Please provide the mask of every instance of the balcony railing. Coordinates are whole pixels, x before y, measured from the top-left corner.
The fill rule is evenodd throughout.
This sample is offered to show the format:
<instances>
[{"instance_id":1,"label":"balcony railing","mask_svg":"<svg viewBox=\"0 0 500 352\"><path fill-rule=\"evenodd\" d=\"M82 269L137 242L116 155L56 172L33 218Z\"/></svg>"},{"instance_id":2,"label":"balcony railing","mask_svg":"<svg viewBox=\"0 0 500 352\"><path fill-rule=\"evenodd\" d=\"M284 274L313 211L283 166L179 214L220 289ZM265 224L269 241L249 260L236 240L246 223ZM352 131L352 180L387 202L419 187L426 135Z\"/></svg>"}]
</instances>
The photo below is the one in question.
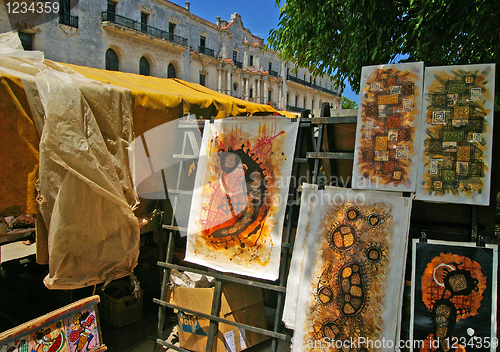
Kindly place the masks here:
<instances>
[{"instance_id":1,"label":"balcony railing","mask_svg":"<svg viewBox=\"0 0 500 352\"><path fill-rule=\"evenodd\" d=\"M187 47L188 45L188 41L187 39L174 34L140 22L123 16L118 15L112 12L104 11L102 14L102 21L108 21L136 31L144 33L167 41Z\"/></svg>"},{"instance_id":2,"label":"balcony railing","mask_svg":"<svg viewBox=\"0 0 500 352\"><path fill-rule=\"evenodd\" d=\"M300 113L306 109L304 109L302 108L289 105L287 105L286 108L287 111Z\"/></svg>"},{"instance_id":3,"label":"balcony railing","mask_svg":"<svg viewBox=\"0 0 500 352\"><path fill-rule=\"evenodd\" d=\"M278 77L278 72L273 70L269 70L269 75L276 77Z\"/></svg>"},{"instance_id":4,"label":"balcony railing","mask_svg":"<svg viewBox=\"0 0 500 352\"><path fill-rule=\"evenodd\" d=\"M290 75L287 75L287 80L289 80L306 86L311 87L311 83L306 81Z\"/></svg>"},{"instance_id":5,"label":"balcony railing","mask_svg":"<svg viewBox=\"0 0 500 352\"><path fill-rule=\"evenodd\" d=\"M208 56L215 57L214 52L214 50L204 46L200 46L198 47L198 51L200 54L204 54Z\"/></svg>"},{"instance_id":6,"label":"balcony railing","mask_svg":"<svg viewBox=\"0 0 500 352\"><path fill-rule=\"evenodd\" d=\"M60 13L59 19L59 23L62 24L76 28L78 28L79 21L78 16L73 16L67 13Z\"/></svg>"},{"instance_id":7,"label":"balcony railing","mask_svg":"<svg viewBox=\"0 0 500 352\"><path fill-rule=\"evenodd\" d=\"M243 65L243 63L238 61L234 61L234 62L236 66L237 67L241 69L242 69Z\"/></svg>"}]
</instances>

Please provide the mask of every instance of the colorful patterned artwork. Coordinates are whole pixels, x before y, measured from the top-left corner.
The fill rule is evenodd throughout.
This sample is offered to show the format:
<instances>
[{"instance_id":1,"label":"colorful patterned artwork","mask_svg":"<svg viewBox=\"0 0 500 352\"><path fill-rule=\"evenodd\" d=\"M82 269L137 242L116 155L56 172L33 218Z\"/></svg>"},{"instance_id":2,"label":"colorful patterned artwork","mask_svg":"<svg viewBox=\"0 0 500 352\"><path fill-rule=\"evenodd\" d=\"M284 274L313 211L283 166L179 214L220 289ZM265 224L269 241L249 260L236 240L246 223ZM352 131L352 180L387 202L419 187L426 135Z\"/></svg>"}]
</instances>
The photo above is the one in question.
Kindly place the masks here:
<instances>
[{"instance_id":1,"label":"colorful patterned artwork","mask_svg":"<svg viewBox=\"0 0 500 352\"><path fill-rule=\"evenodd\" d=\"M418 145L420 129L419 124L421 108L423 77L423 62L363 67L362 72L360 100L359 104L355 154L352 185L356 189L375 189L393 191L415 191L416 184Z\"/></svg>"},{"instance_id":2,"label":"colorful patterned artwork","mask_svg":"<svg viewBox=\"0 0 500 352\"><path fill-rule=\"evenodd\" d=\"M435 351L495 351L498 344L496 336L496 324L497 262L498 250L497 246L477 247L472 243L462 243L438 241L423 243L413 240L412 297L410 340L415 341L413 350L424 352Z\"/></svg>"},{"instance_id":3,"label":"colorful patterned artwork","mask_svg":"<svg viewBox=\"0 0 500 352\"><path fill-rule=\"evenodd\" d=\"M490 191L490 177L494 98L495 64L482 65L431 67L426 68L423 122L424 126L421 135L421 158L420 156L416 199L420 200L485 205L489 205Z\"/></svg>"},{"instance_id":4,"label":"colorful patterned artwork","mask_svg":"<svg viewBox=\"0 0 500 352\"><path fill-rule=\"evenodd\" d=\"M36 319L0 334L0 352L99 352L107 350L100 340L100 332L97 323L95 306L99 301L99 296L94 296L79 301Z\"/></svg>"},{"instance_id":5,"label":"colorful patterned artwork","mask_svg":"<svg viewBox=\"0 0 500 352\"><path fill-rule=\"evenodd\" d=\"M282 228L298 127L298 123L284 117L239 117L206 122L198 165L189 220L186 260L218 270L271 280L278 279Z\"/></svg>"},{"instance_id":6,"label":"colorful patterned artwork","mask_svg":"<svg viewBox=\"0 0 500 352\"><path fill-rule=\"evenodd\" d=\"M403 281L411 204L411 198L402 197L400 193L389 192L355 191L349 189L332 187L321 191L316 191L316 199L312 208L297 307L302 307L296 311L293 352L336 350L340 351L347 350L366 351L378 350L380 346L372 344L383 340L395 342L399 334Z\"/></svg>"}]
</instances>

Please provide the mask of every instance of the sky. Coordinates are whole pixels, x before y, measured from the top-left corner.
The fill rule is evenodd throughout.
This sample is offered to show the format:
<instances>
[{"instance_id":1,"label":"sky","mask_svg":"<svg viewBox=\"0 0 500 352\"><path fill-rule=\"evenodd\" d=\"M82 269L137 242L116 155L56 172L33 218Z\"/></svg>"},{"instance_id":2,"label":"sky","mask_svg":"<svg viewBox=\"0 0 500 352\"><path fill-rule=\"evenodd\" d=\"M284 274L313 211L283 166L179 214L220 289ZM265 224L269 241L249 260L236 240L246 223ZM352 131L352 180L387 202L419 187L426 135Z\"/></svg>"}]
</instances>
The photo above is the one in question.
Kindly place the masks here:
<instances>
[{"instance_id":1,"label":"sky","mask_svg":"<svg viewBox=\"0 0 500 352\"><path fill-rule=\"evenodd\" d=\"M236 12L241 15L242 20L244 27L249 29L253 34L263 38L267 43L267 38L270 30L278 27L280 11L274 0L254 0L250 1L242 0L238 1L230 0L190 0L190 10L193 14L211 22L215 24L217 15L223 20L229 20L232 13ZM346 87L342 95L358 103L359 97L356 93L352 92L348 83L346 83ZM185 1L171 0L170 1L180 6L185 7ZM285 3L281 0L281 6Z\"/></svg>"}]
</instances>

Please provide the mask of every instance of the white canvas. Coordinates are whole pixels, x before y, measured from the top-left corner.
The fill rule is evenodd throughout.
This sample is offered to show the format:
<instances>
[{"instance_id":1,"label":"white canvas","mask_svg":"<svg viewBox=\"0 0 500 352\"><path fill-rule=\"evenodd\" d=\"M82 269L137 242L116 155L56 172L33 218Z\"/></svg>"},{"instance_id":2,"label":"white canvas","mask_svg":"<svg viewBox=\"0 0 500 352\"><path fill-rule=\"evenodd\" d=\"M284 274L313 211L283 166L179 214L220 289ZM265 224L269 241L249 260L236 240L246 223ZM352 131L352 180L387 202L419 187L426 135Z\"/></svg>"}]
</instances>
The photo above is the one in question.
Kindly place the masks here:
<instances>
[{"instance_id":1,"label":"white canvas","mask_svg":"<svg viewBox=\"0 0 500 352\"><path fill-rule=\"evenodd\" d=\"M419 149L420 119L422 103L423 69L423 62L362 67L356 139L356 144L354 156L352 188L357 189L375 189L389 191L405 191L414 192L416 185L418 154Z\"/></svg>"},{"instance_id":2,"label":"white canvas","mask_svg":"<svg viewBox=\"0 0 500 352\"><path fill-rule=\"evenodd\" d=\"M406 256L406 251L412 198L402 197L401 193L391 192L356 191L349 189L332 187L321 191L317 191L318 201L312 209L300 288L296 314L294 339L292 351L296 352L329 350L341 343L356 349L366 347L371 351L394 351L394 345L370 345L376 341L390 341L394 344L399 337L400 315Z\"/></svg>"},{"instance_id":3,"label":"white canvas","mask_svg":"<svg viewBox=\"0 0 500 352\"><path fill-rule=\"evenodd\" d=\"M495 65L491 64L435 67L425 68L424 109L422 120L421 146L416 199L427 201L485 205L489 205L494 102Z\"/></svg>"},{"instance_id":4,"label":"white canvas","mask_svg":"<svg viewBox=\"0 0 500 352\"><path fill-rule=\"evenodd\" d=\"M216 120L212 123L206 122L200 153L189 220L186 260L198 264L218 270L270 280L276 280L279 275L282 231L298 126L298 122L287 118L270 116L271 117L241 117Z\"/></svg>"}]
</instances>

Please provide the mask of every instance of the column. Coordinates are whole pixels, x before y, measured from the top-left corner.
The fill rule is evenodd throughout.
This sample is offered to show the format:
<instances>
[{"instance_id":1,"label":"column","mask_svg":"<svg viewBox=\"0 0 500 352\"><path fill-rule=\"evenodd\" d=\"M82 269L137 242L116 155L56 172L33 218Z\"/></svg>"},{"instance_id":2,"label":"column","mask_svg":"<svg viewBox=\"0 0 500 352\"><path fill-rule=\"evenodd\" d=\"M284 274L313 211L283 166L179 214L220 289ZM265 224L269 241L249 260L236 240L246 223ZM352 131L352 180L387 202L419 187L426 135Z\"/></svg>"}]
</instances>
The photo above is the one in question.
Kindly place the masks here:
<instances>
[{"instance_id":1,"label":"column","mask_svg":"<svg viewBox=\"0 0 500 352\"><path fill-rule=\"evenodd\" d=\"M239 85L240 91L239 98L243 98L244 94L244 81L242 72L240 70L239 75Z\"/></svg>"},{"instance_id":2,"label":"column","mask_svg":"<svg viewBox=\"0 0 500 352\"><path fill-rule=\"evenodd\" d=\"M245 100L248 101L249 99L249 87L250 83L249 81L249 77L246 77L245 80L246 81L245 86Z\"/></svg>"},{"instance_id":3,"label":"column","mask_svg":"<svg viewBox=\"0 0 500 352\"><path fill-rule=\"evenodd\" d=\"M283 99L282 84L283 83L279 82L278 87L278 97L277 108L283 110L285 110L285 108L283 108Z\"/></svg>"},{"instance_id":4,"label":"column","mask_svg":"<svg viewBox=\"0 0 500 352\"><path fill-rule=\"evenodd\" d=\"M284 62L282 62L281 72L282 86L281 91L282 95L282 99L280 108L283 110L286 110L286 103L287 105L286 98L287 89L286 76L286 66Z\"/></svg>"},{"instance_id":5,"label":"column","mask_svg":"<svg viewBox=\"0 0 500 352\"><path fill-rule=\"evenodd\" d=\"M222 91L222 75L220 67L218 70L218 85L217 90L220 94Z\"/></svg>"},{"instance_id":6,"label":"column","mask_svg":"<svg viewBox=\"0 0 500 352\"><path fill-rule=\"evenodd\" d=\"M231 76L231 68L228 68L227 71L227 90L226 94L230 96L232 95L232 89L231 85L232 81Z\"/></svg>"},{"instance_id":7,"label":"column","mask_svg":"<svg viewBox=\"0 0 500 352\"><path fill-rule=\"evenodd\" d=\"M254 100L258 103L261 103L260 90L261 85L260 84L260 78L257 78L256 81L256 90L255 94L256 100Z\"/></svg>"},{"instance_id":8,"label":"column","mask_svg":"<svg viewBox=\"0 0 500 352\"><path fill-rule=\"evenodd\" d=\"M263 78L263 82L264 86L263 91L263 96L262 103L266 104L268 103L267 99L268 95L268 83L267 76L266 76L264 77Z\"/></svg>"}]
</instances>

